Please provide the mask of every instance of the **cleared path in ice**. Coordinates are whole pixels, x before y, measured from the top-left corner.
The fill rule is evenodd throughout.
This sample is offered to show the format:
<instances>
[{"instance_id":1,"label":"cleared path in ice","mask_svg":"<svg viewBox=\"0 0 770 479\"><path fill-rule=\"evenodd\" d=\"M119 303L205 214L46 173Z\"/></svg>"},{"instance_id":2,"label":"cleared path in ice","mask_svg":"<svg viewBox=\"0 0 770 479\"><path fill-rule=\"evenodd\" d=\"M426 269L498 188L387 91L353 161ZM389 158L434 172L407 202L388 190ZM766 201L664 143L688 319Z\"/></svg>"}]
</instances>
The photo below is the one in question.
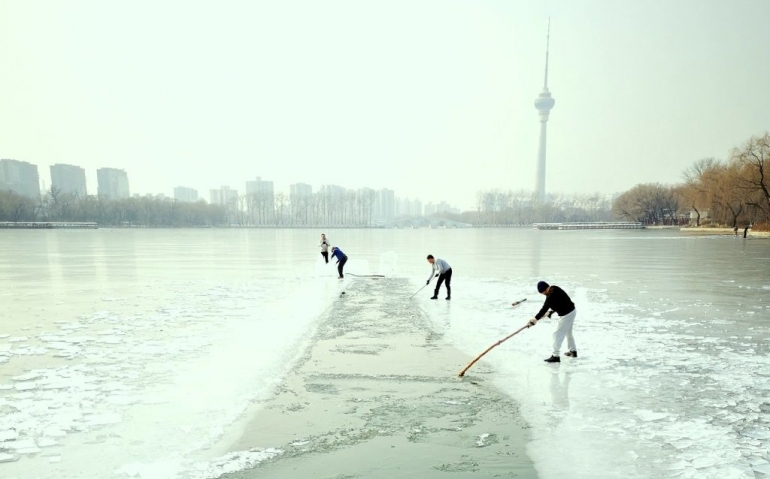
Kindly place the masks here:
<instances>
[{"instance_id":1,"label":"cleared path in ice","mask_svg":"<svg viewBox=\"0 0 770 479\"><path fill-rule=\"evenodd\" d=\"M501 477L536 477L531 463L525 456L527 433L516 404L489 384L458 380L455 371L471 358L443 342L434 334L424 314L409 297L413 291L407 279L358 279L351 283L346 292L320 320L316 334L312 337L302 358L254 418L233 448L258 453L270 447L281 452L251 469L225 476L232 478L266 478L355 477L378 478L408 477L431 478L462 477L484 478Z\"/></svg>"}]
</instances>

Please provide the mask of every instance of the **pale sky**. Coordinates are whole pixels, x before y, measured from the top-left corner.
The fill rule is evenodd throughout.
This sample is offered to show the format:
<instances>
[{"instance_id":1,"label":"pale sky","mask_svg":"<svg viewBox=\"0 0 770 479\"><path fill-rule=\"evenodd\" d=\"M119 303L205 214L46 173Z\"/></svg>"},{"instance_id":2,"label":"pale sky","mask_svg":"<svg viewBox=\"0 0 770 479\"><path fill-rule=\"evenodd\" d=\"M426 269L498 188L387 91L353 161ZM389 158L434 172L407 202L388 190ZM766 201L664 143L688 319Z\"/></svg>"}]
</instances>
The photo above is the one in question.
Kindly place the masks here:
<instances>
[{"instance_id":1,"label":"pale sky","mask_svg":"<svg viewBox=\"0 0 770 479\"><path fill-rule=\"evenodd\" d=\"M0 157L34 162L49 186L51 163L71 163L86 168L89 192L96 192L96 168L106 166L127 169L132 193L164 193L171 196L174 186L193 186L207 200L209 189L225 185L243 191L245 182L258 176L275 182L277 192L296 182L394 189L397 195L472 208L478 189L534 189L539 125L533 102L542 89L547 21L551 16L551 57L549 87L556 101L548 126L547 191L616 193L641 182L678 182L684 169L700 157L726 157L731 148L770 129L770 0L548 1L269 1L69 1L65 2L0 0Z\"/></svg>"}]
</instances>

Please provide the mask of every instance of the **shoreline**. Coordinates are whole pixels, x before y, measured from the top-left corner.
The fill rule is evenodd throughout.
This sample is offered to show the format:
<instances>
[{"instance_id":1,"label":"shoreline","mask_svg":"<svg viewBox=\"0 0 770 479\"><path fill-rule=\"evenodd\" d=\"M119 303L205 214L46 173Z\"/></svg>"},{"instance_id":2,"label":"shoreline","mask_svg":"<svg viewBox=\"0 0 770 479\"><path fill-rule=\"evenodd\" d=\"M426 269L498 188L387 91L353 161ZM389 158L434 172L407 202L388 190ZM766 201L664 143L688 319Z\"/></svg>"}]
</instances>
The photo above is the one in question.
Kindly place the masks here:
<instances>
[{"instance_id":1,"label":"shoreline","mask_svg":"<svg viewBox=\"0 0 770 479\"><path fill-rule=\"evenodd\" d=\"M230 479L315 477L322 478L355 477L378 478L406 477L439 478L452 471L479 478L505 477L534 478L538 475L525 451L529 441L528 426L520 417L518 404L490 384L480 380L459 380L456 374L471 358L446 343L429 328L426 315L408 298L411 286L407 280L384 279L380 280L355 280L345 286L346 292L322 318L304 353L267 401L253 415L229 451L281 451L250 468L222 476Z\"/></svg>"},{"instance_id":2,"label":"shoreline","mask_svg":"<svg viewBox=\"0 0 770 479\"><path fill-rule=\"evenodd\" d=\"M735 236L733 228L715 227L682 227L678 229L683 233L704 235ZM749 228L748 238L770 238L770 232L760 231L754 231ZM739 228L737 237L743 239L743 228Z\"/></svg>"}]
</instances>

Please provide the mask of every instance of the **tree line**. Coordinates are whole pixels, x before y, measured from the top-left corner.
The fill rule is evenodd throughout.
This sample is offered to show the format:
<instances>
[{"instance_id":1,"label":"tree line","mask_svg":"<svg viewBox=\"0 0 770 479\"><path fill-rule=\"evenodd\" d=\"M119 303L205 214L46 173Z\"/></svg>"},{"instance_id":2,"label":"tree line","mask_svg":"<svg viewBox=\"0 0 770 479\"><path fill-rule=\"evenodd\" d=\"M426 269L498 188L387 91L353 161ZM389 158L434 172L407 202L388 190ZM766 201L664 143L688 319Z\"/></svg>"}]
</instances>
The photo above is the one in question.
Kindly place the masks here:
<instances>
[{"instance_id":1,"label":"tree line","mask_svg":"<svg viewBox=\"0 0 770 479\"><path fill-rule=\"evenodd\" d=\"M595 194L576 195L550 194L547 203L539 203L534 192L523 190L514 191L510 190L505 191L496 189L479 191L476 196L476 207L474 211L466 211L459 214L439 213L438 216L483 227L512 226L524 226L539 222L588 222L609 221L613 219L611 211L611 202L605 195Z\"/></svg>"},{"instance_id":2,"label":"tree line","mask_svg":"<svg viewBox=\"0 0 770 479\"><path fill-rule=\"evenodd\" d=\"M648 184L636 185L617 198L613 205L613 212L618 216L631 221L640 221L646 224L682 224L691 223L696 226L712 224L733 227L770 222L770 133L762 136L749 138L743 145L734 149L726 160L710 158L698 160L683 172L683 182L674 185Z\"/></svg>"},{"instance_id":3,"label":"tree line","mask_svg":"<svg viewBox=\"0 0 770 479\"><path fill-rule=\"evenodd\" d=\"M0 221L22 222L95 222L104 226L193 227L227 226L227 213L224 207L201 202L187 203L159 197L140 197L112 200L97 196L78 197L74 194L64 193L53 187L38 199L33 199L8 191L0 191Z\"/></svg>"},{"instance_id":4,"label":"tree line","mask_svg":"<svg viewBox=\"0 0 770 479\"><path fill-rule=\"evenodd\" d=\"M259 226L294 227L336 226L341 227L373 227L375 198L374 190L319 192L309 196L290 199L288 195L281 193L269 198L264 195L242 195L225 205L212 205L201 201L192 203L151 196L112 200L97 196L79 198L73 194L65 194L53 187L38 199L32 199L7 191L0 192L0 221L58 221L93 222L107 226L188 227ZM538 205L532 192L488 190L477 193L477 210L456 214L444 212L436 216L485 227L527 225L537 222L606 221L612 219L609 200L599 195L566 196L554 195L550 203Z\"/></svg>"},{"instance_id":5,"label":"tree line","mask_svg":"<svg viewBox=\"0 0 770 479\"><path fill-rule=\"evenodd\" d=\"M113 200L98 196L79 198L76 194L64 193L52 187L37 199L28 198L9 191L0 191L0 221L21 222L93 222L107 226L188 227L262 226L293 227L330 226L351 227L363 227L372 225L374 213L375 195L374 190L319 192L311 196L295 198L291 203L288 196L280 192L274 196L265 194L241 195L224 205L207 204L202 200L195 202L184 202L169 198L148 196Z\"/></svg>"}]
</instances>

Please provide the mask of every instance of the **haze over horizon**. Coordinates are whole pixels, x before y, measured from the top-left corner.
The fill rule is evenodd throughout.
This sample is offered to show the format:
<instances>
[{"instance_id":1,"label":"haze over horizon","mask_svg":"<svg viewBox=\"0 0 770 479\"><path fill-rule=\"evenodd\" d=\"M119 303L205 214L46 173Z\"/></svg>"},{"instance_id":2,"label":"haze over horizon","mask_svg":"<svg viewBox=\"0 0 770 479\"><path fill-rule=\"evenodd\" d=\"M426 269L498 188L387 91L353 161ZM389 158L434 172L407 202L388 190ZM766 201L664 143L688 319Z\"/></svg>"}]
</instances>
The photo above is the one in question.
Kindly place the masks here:
<instances>
[{"instance_id":1,"label":"haze over horizon","mask_svg":"<svg viewBox=\"0 0 770 479\"><path fill-rule=\"evenodd\" d=\"M534 189L539 125L533 102L542 89L546 27L551 16L549 87L557 103L548 120L547 187L548 192L615 193L642 182L677 183L686 167L703 157L726 158L732 148L770 129L770 3L762 0L653 2L555 1L513 5L506 2L390 2L386 5L354 2L136 2L120 4L89 1L58 3L0 1L0 157L37 163L41 177L50 186L48 166L57 162L85 167L90 192L95 192L97 167L127 169L132 193L172 193L175 186L192 186L207 200L209 189L227 185L243 193L245 181L260 177L275 182L276 191L288 192L289 183L336 184L347 187L392 188L400 196L472 208L479 189Z\"/></svg>"}]
</instances>

